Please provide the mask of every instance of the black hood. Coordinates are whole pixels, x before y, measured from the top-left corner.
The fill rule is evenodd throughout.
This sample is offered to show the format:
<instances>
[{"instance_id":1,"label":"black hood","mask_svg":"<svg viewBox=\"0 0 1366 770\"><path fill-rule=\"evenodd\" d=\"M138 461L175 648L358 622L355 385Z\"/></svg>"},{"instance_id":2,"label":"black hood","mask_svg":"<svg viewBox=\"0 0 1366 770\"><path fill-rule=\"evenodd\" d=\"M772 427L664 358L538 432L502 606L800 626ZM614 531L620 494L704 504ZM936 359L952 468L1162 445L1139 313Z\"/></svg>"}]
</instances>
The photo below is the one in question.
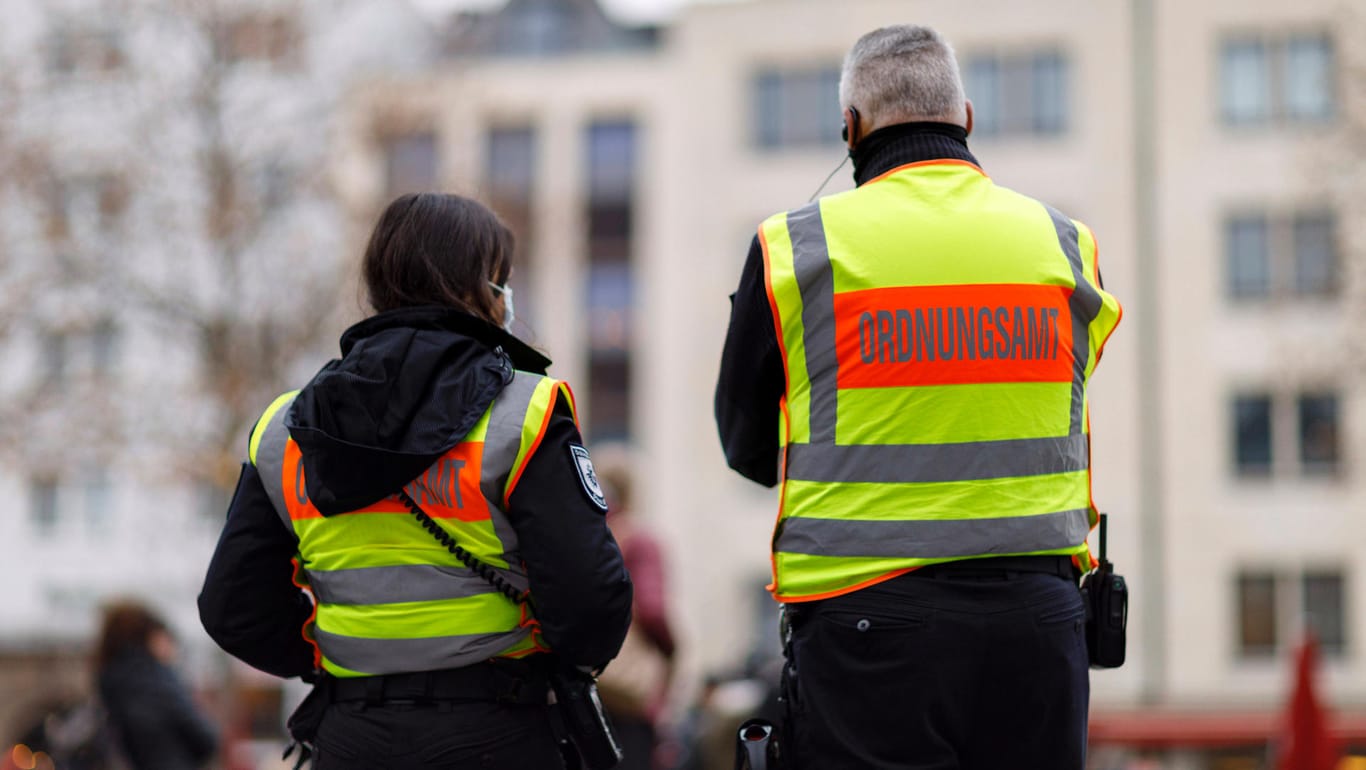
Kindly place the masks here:
<instances>
[{"instance_id":1,"label":"black hood","mask_svg":"<svg viewBox=\"0 0 1366 770\"><path fill-rule=\"evenodd\" d=\"M285 417L285 426L301 450L309 499L326 516L366 507L397 491L462 440L512 378L514 368L543 374L550 361L504 330L464 313L435 306L383 312L351 327L341 337L342 358L327 363L298 394Z\"/></svg>"}]
</instances>

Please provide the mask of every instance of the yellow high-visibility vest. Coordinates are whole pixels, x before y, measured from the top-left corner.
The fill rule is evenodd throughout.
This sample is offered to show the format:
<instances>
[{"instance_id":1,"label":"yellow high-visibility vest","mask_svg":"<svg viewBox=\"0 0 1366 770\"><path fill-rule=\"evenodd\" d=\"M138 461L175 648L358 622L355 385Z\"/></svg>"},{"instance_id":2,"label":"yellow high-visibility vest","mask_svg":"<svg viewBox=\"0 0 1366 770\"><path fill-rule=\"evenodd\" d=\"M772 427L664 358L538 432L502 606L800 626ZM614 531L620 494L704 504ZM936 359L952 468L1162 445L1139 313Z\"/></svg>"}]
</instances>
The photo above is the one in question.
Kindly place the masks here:
<instances>
[{"instance_id":1,"label":"yellow high-visibility vest","mask_svg":"<svg viewBox=\"0 0 1366 770\"><path fill-rule=\"evenodd\" d=\"M452 668L495 657L514 657L545 649L530 612L458 562L417 520L395 494L363 509L324 517L308 498L301 452L283 422L297 391L280 396L259 419L250 440L250 457L279 516L298 540L295 581L312 592L317 602L315 615L304 633L316 649L317 663L338 678ZM425 512L469 553L494 568L511 585L523 593L529 584L518 554L518 539L505 514L506 502L546 429L557 398L563 395L573 408L572 396L565 383L519 370L464 439L403 488Z\"/></svg>"},{"instance_id":2,"label":"yellow high-visibility vest","mask_svg":"<svg viewBox=\"0 0 1366 770\"><path fill-rule=\"evenodd\" d=\"M1085 540L1098 515L1091 499L1087 382L1122 311L1116 299L1099 287L1096 244L1090 229L1035 200L996 185L974 163L946 160L903 165L855 189L770 218L760 228L767 288L788 381L780 404L781 498L773 540L773 594L781 601L805 601L846 593L928 564L1001 555L1056 554L1072 556L1083 570L1092 562Z\"/></svg>"}]
</instances>

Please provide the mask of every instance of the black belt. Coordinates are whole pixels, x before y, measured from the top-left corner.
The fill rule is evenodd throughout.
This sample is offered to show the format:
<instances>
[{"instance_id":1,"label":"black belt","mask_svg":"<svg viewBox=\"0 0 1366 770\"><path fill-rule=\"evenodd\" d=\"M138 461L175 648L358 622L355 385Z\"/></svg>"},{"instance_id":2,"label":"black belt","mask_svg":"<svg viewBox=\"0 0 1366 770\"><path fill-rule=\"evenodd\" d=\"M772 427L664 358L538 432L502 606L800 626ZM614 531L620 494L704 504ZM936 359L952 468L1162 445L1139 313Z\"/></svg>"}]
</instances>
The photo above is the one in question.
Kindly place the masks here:
<instances>
[{"instance_id":1,"label":"black belt","mask_svg":"<svg viewBox=\"0 0 1366 770\"><path fill-rule=\"evenodd\" d=\"M907 575L929 578L946 579L1000 579L1009 577L1014 573L1041 573L1054 575L1075 581L1080 575L1070 556L1054 555L1032 555L1028 556L1009 556L968 559L932 564L914 570Z\"/></svg>"},{"instance_id":2,"label":"black belt","mask_svg":"<svg viewBox=\"0 0 1366 770\"><path fill-rule=\"evenodd\" d=\"M362 701L372 704L400 701L418 703L461 701L493 701L502 703L532 705L546 703L549 684L547 677L537 666L525 661L498 659L459 668L350 678L330 678L330 699L335 702Z\"/></svg>"}]
</instances>

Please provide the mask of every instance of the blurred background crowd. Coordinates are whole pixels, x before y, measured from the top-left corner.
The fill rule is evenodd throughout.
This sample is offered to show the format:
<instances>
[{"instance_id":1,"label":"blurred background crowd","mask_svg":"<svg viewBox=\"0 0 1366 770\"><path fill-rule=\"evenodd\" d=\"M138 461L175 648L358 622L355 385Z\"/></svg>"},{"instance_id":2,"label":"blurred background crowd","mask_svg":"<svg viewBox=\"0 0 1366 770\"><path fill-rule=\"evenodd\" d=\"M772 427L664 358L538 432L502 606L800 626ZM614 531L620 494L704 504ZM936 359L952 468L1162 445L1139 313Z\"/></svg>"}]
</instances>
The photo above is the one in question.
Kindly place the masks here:
<instances>
[{"instance_id":1,"label":"blurred background crowd","mask_svg":"<svg viewBox=\"0 0 1366 770\"><path fill-rule=\"evenodd\" d=\"M54 768L54 734L81 735L119 617L140 617L132 648L160 685L182 693L209 767L278 768L284 718L305 691L224 657L200 631L194 602L256 415L335 354L338 334L363 314L354 267L375 214L398 193L436 189L471 195L492 206L517 234L515 331L555 360L551 373L575 385L583 428L615 506L611 521L638 581L637 625L602 688L632 738L655 743L653 768L728 768L735 724L772 708L778 649L775 605L764 590L776 497L726 470L711 418L711 396L729 304L754 227L769 213L802 205L844 155L836 94L841 56L861 33L892 22L934 25L955 45L977 120L970 146L996 182L1046 200L1095 229L1106 287L1124 303L1126 318L1091 389L1095 502L1110 515L1109 554L1132 586L1128 664L1093 676L1090 765L1098 769L1248 770L1275 766L1301 642L1315 639L1319 663L1310 674L1343 770L1366 769L1366 215L1366 7L1357 0L959 0L750 0L657 4L587 0L5 0L0 50L0 499L0 768ZM824 192L853 186L841 172Z\"/></svg>"}]
</instances>

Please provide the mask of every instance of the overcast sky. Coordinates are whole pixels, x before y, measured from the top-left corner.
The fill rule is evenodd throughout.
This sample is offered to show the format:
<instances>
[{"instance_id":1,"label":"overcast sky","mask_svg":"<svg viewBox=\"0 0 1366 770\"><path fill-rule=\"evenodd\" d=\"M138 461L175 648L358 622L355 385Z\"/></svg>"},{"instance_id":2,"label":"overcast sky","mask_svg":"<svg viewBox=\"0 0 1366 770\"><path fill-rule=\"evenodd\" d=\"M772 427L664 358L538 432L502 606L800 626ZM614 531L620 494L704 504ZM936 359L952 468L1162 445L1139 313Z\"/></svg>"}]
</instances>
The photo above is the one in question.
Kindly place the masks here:
<instances>
[{"instance_id":1,"label":"overcast sky","mask_svg":"<svg viewBox=\"0 0 1366 770\"><path fill-rule=\"evenodd\" d=\"M656 22L670 18L684 4L696 0L598 0L603 8L617 20L628 23ZM412 0L418 6L435 11L446 9L487 9L501 5L506 0Z\"/></svg>"}]
</instances>

